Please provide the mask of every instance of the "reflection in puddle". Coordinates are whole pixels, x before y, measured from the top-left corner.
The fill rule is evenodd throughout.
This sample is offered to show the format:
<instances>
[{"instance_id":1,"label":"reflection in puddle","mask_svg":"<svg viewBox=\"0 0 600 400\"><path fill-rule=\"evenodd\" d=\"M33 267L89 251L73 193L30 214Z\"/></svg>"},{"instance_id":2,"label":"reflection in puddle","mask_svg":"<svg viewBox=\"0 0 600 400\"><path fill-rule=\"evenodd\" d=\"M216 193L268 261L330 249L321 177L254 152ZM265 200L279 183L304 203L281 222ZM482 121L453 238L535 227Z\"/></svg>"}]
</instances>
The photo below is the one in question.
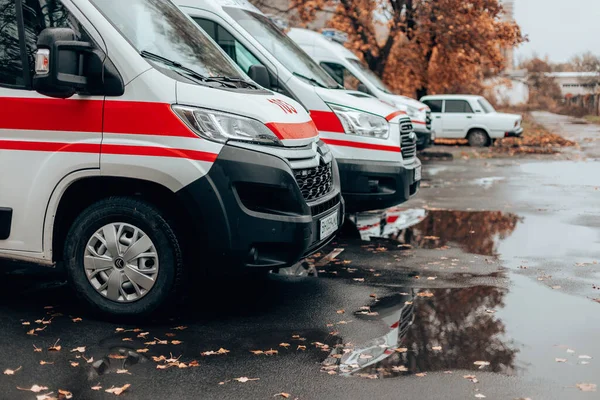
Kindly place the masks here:
<instances>
[{"instance_id":1,"label":"reflection in puddle","mask_svg":"<svg viewBox=\"0 0 600 400\"><path fill-rule=\"evenodd\" d=\"M498 256L497 248L498 243L511 235L522 218L514 214L497 211L483 211L479 212L438 210L428 211L421 209L406 209L395 208L378 212L374 212L357 214L349 217L355 224L363 240L368 241L375 237L391 239L400 243L422 248L439 248L453 243L457 244L465 251L469 253L490 256Z\"/></svg>"},{"instance_id":2,"label":"reflection in puddle","mask_svg":"<svg viewBox=\"0 0 600 400\"><path fill-rule=\"evenodd\" d=\"M394 377L417 373L456 370L479 370L476 360L489 363L485 371L512 375L518 350L506 341L504 323L494 315L496 309L503 308L506 291L493 287L479 286L460 289L438 289L424 292L428 297L414 296L412 291L381 299L367 310L371 315L378 314L377 317L366 317L389 326L389 331L384 335L355 346L349 344L334 349L322 364L322 369L327 372L333 371L343 376L357 376L372 379ZM365 311L361 310L356 316L359 320Z\"/></svg>"}]
</instances>

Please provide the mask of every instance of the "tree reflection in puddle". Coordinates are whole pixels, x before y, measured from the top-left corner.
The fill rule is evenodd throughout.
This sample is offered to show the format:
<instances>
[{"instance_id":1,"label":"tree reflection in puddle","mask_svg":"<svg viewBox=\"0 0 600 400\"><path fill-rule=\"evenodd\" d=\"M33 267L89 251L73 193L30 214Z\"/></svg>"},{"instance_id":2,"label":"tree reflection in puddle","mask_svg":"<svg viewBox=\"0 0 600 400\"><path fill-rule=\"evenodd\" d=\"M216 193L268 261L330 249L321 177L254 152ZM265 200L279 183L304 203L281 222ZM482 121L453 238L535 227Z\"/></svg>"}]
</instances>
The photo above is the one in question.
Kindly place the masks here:
<instances>
[{"instance_id":1,"label":"tree reflection in puddle","mask_svg":"<svg viewBox=\"0 0 600 400\"><path fill-rule=\"evenodd\" d=\"M323 371L333 371L344 376L358 376L372 379L394 377L425 372L461 370L479 370L476 361L490 362L485 371L507 374L513 374L517 350L504 338L505 328L503 322L494 316L493 310L504 307L503 299L507 291L494 287L478 286L460 289L436 289L425 292L427 297L423 297L410 289L402 294L380 299L367 310L358 310L357 319L374 319L389 325L389 333L355 346L345 345L334 349L323 363Z\"/></svg>"},{"instance_id":2,"label":"tree reflection in puddle","mask_svg":"<svg viewBox=\"0 0 600 400\"><path fill-rule=\"evenodd\" d=\"M452 243L458 244L463 250L469 253L487 256L498 256L497 249L498 242L510 236L522 218L514 214L497 211L461 211L439 210L427 211L423 209L404 209L395 207L384 211L364 213L353 215L349 218L356 226L362 240L368 241L374 237L390 239L410 246L429 249L442 248Z\"/></svg>"}]
</instances>

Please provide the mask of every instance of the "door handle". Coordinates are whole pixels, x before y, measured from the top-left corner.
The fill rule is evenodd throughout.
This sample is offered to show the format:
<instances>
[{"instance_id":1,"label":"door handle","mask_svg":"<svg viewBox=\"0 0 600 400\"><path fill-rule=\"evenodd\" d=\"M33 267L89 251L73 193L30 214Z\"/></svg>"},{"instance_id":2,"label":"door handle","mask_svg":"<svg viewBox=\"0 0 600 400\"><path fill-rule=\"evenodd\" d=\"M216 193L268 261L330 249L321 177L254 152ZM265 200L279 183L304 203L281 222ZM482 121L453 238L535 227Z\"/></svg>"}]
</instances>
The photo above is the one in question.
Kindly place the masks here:
<instances>
[{"instance_id":1,"label":"door handle","mask_svg":"<svg viewBox=\"0 0 600 400\"><path fill-rule=\"evenodd\" d=\"M436 116L436 119L441 119L441 116Z\"/></svg>"},{"instance_id":2,"label":"door handle","mask_svg":"<svg viewBox=\"0 0 600 400\"><path fill-rule=\"evenodd\" d=\"M474 117L470 116L467 116L468 119L472 119Z\"/></svg>"}]
</instances>

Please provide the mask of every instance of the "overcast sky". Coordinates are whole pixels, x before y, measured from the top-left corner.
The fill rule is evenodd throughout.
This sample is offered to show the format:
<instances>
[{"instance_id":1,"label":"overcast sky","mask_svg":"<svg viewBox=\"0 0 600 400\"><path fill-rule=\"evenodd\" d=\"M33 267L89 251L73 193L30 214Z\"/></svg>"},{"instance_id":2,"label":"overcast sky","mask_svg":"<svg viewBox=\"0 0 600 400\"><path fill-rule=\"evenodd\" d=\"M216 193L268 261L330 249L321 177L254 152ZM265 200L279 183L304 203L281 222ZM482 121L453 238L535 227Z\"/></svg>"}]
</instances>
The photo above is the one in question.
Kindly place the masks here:
<instances>
[{"instance_id":1,"label":"overcast sky","mask_svg":"<svg viewBox=\"0 0 600 400\"><path fill-rule=\"evenodd\" d=\"M551 61L558 62L566 61L572 56L589 50L600 56L600 0L515 0L515 18L520 25L524 33L529 35L530 42L523 45L517 50L517 61L522 57L528 57L534 52L541 56L548 56Z\"/></svg>"}]
</instances>

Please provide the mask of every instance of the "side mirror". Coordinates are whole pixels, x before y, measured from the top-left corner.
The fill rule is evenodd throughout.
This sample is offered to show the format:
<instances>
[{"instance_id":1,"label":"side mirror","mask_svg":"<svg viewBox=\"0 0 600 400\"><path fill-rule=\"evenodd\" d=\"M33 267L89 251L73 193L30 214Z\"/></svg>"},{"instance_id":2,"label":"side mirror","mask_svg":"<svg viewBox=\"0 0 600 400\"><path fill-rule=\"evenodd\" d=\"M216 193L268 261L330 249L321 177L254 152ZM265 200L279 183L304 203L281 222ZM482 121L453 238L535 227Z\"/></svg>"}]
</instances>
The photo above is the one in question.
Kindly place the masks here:
<instances>
[{"instance_id":1,"label":"side mirror","mask_svg":"<svg viewBox=\"0 0 600 400\"><path fill-rule=\"evenodd\" d=\"M107 61L105 54L99 50L91 43L76 41L76 36L73 30L68 28L49 28L42 31L38 37L35 65L35 74L33 80L33 88L38 92L47 96L59 98L68 98L79 92L92 95L122 95L124 91L124 85L114 65Z\"/></svg>"},{"instance_id":2,"label":"side mirror","mask_svg":"<svg viewBox=\"0 0 600 400\"><path fill-rule=\"evenodd\" d=\"M357 91L370 95L371 93L365 84L361 83L359 83L357 89Z\"/></svg>"},{"instance_id":3,"label":"side mirror","mask_svg":"<svg viewBox=\"0 0 600 400\"><path fill-rule=\"evenodd\" d=\"M271 88L271 80L267 68L262 65L252 65L249 69L248 74L251 79L258 84L263 87L268 89Z\"/></svg>"}]
</instances>

